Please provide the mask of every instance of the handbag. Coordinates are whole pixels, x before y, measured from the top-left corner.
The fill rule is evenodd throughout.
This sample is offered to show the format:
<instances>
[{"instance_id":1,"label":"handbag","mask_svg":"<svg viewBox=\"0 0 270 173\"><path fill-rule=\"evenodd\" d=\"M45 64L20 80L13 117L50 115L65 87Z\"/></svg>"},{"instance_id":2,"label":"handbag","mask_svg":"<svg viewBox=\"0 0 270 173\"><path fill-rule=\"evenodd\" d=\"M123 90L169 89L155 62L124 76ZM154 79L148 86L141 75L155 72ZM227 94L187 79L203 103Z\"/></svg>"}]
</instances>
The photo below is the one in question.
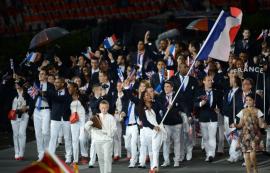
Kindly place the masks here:
<instances>
[{"instance_id":1,"label":"handbag","mask_svg":"<svg viewBox=\"0 0 270 173\"><path fill-rule=\"evenodd\" d=\"M76 111L72 113L69 120L71 124L73 124L77 122L78 120L79 122L79 116L77 111L78 103L77 101L76 107Z\"/></svg>"},{"instance_id":2,"label":"handbag","mask_svg":"<svg viewBox=\"0 0 270 173\"><path fill-rule=\"evenodd\" d=\"M10 110L8 114L8 119L12 120L16 120L16 110Z\"/></svg>"}]
</instances>

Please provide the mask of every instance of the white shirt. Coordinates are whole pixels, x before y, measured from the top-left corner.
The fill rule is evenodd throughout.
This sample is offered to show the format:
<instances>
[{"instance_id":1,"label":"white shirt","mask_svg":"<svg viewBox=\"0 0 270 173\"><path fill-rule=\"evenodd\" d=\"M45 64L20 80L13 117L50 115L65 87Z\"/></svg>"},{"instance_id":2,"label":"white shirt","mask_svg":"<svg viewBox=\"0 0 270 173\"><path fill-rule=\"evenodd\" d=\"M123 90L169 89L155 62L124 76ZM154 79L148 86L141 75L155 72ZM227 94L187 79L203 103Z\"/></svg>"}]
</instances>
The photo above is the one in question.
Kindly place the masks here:
<instances>
[{"instance_id":1,"label":"white shirt","mask_svg":"<svg viewBox=\"0 0 270 173\"><path fill-rule=\"evenodd\" d=\"M243 110L241 110L236 116L241 119L243 116ZM258 108L257 111L258 109L257 116L259 118L263 117L263 114Z\"/></svg>"},{"instance_id":2,"label":"white shirt","mask_svg":"<svg viewBox=\"0 0 270 173\"><path fill-rule=\"evenodd\" d=\"M22 95L22 93L18 93L18 97L15 97L13 100L12 106L12 110L21 109L22 109L23 106L26 106L26 102Z\"/></svg>"},{"instance_id":3,"label":"white shirt","mask_svg":"<svg viewBox=\"0 0 270 173\"><path fill-rule=\"evenodd\" d=\"M108 113L104 115L101 112L99 115L102 125L102 129L92 128L92 136L94 141L99 141L110 140L112 141L115 134L117 130L116 121L114 117L110 114Z\"/></svg>"},{"instance_id":4,"label":"white shirt","mask_svg":"<svg viewBox=\"0 0 270 173\"><path fill-rule=\"evenodd\" d=\"M39 99L43 98L42 99L40 107L49 107L49 105L47 99L43 97L39 97L36 102L35 106L38 107L39 105L38 106L39 102ZM45 83L40 83L40 86L43 86L39 88L41 91L47 91L47 82L43 82Z\"/></svg>"},{"instance_id":5,"label":"white shirt","mask_svg":"<svg viewBox=\"0 0 270 173\"><path fill-rule=\"evenodd\" d=\"M184 84L183 84L184 86L181 87L184 87L184 90L185 90L188 84L189 81L189 76L183 76L179 74L179 76L181 81L181 83L184 81ZM186 80L184 81L184 79ZM186 79L185 78L186 78Z\"/></svg>"},{"instance_id":6,"label":"white shirt","mask_svg":"<svg viewBox=\"0 0 270 173\"><path fill-rule=\"evenodd\" d=\"M99 72L99 68L95 69L91 69L91 74L96 73L94 72Z\"/></svg>"},{"instance_id":7,"label":"white shirt","mask_svg":"<svg viewBox=\"0 0 270 173\"><path fill-rule=\"evenodd\" d=\"M159 126L158 125L156 118L156 115L153 109L149 109L151 110L148 109L146 110L145 111L146 117L149 122L150 123L155 126Z\"/></svg>"},{"instance_id":8,"label":"white shirt","mask_svg":"<svg viewBox=\"0 0 270 173\"><path fill-rule=\"evenodd\" d=\"M118 96L116 102L116 111L120 112L122 109L122 104L121 99L123 96L123 92L119 93L118 92Z\"/></svg>"}]
</instances>

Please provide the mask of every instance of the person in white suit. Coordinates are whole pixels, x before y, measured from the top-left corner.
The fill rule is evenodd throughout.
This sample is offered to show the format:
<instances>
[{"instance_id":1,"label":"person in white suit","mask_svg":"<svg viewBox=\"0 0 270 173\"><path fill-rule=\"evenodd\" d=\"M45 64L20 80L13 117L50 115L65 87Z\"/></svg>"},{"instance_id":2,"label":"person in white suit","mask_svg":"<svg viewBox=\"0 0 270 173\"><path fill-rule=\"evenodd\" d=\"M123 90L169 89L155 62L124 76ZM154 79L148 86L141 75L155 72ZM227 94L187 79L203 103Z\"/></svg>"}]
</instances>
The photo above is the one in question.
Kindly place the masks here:
<instances>
[{"instance_id":1,"label":"person in white suit","mask_svg":"<svg viewBox=\"0 0 270 173\"><path fill-rule=\"evenodd\" d=\"M113 115L109 114L108 112L109 108L109 104L107 100L102 100L99 105L99 110L100 108L101 113L98 114L102 128L100 129L93 127L93 123L90 119L85 125L85 129L90 133L92 133L92 137L95 142L94 144L98 157L98 161L99 165L100 173L111 173L112 171L112 163L113 143L113 139L115 134L117 130L116 121Z\"/></svg>"}]
</instances>

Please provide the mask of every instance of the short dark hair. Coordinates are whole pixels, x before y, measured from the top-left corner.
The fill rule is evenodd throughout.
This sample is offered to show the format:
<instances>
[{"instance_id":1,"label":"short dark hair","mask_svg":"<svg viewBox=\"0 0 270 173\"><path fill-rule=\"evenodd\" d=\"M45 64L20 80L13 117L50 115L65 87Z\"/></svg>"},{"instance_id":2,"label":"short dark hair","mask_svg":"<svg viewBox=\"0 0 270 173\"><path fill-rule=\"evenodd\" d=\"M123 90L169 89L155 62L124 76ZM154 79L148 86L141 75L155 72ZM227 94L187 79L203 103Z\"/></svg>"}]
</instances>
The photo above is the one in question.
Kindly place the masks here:
<instances>
[{"instance_id":1,"label":"short dark hair","mask_svg":"<svg viewBox=\"0 0 270 173\"><path fill-rule=\"evenodd\" d=\"M168 84L172 87L174 87L174 85L172 81L168 80L167 80L163 83L165 84L163 85Z\"/></svg>"},{"instance_id":2,"label":"short dark hair","mask_svg":"<svg viewBox=\"0 0 270 173\"><path fill-rule=\"evenodd\" d=\"M239 76L235 76L235 82L238 87L240 87L242 84L242 82Z\"/></svg>"}]
</instances>

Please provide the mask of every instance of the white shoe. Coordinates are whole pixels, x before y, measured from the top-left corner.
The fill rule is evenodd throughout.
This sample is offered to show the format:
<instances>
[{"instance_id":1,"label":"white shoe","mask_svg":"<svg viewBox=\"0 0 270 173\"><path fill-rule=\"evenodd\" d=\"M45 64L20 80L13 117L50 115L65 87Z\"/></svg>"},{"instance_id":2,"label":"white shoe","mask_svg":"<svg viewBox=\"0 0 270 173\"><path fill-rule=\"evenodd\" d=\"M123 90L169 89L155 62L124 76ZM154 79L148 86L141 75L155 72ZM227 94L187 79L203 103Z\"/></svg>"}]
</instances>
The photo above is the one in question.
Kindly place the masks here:
<instances>
[{"instance_id":1,"label":"white shoe","mask_svg":"<svg viewBox=\"0 0 270 173\"><path fill-rule=\"evenodd\" d=\"M174 167L179 167L179 165L180 167L179 162L174 162Z\"/></svg>"},{"instance_id":2,"label":"white shoe","mask_svg":"<svg viewBox=\"0 0 270 173\"><path fill-rule=\"evenodd\" d=\"M209 161L209 157L207 156L205 160L207 163Z\"/></svg>"},{"instance_id":3,"label":"white shoe","mask_svg":"<svg viewBox=\"0 0 270 173\"><path fill-rule=\"evenodd\" d=\"M71 158L69 158L65 160L65 163L71 163Z\"/></svg>"},{"instance_id":4,"label":"white shoe","mask_svg":"<svg viewBox=\"0 0 270 173\"><path fill-rule=\"evenodd\" d=\"M135 164L131 163L130 163L128 167L129 168L135 168Z\"/></svg>"},{"instance_id":5,"label":"white shoe","mask_svg":"<svg viewBox=\"0 0 270 173\"><path fill-rule=\"evenodd\" d=\"M166 167L170 166L170 162L165 162L160 166L162 167Z\"/></svg>"},{"instance_id":6,"label":"white shoe","mask_svg":"<svg viewBox=\"0 0 270 173\"><path fill-rule=\"evenodd\" d=\"M188 152L186 156L186 160L189 161L192 159L192 152Z\"/></svg>"},{"instance_id":7,"label":"white shoe","mask_svg":"<svg viewBox=\"0 0 270 173\"><path fill-rule=\"evenodd\" d=\"M246 163L244 161L242 164L242 167L246 167Z\"/></svg>"},{"instance_id":8,"label":"white shoe","mask_svg":"<svg viewBox=\"0 0 270 173\"><path fill-rule=\"evenodd\" d=\"M235 159L234 159L230 157L230 158L227 159L228 162L233 163L235 162Z\"/></svg>"}]
</instances>

